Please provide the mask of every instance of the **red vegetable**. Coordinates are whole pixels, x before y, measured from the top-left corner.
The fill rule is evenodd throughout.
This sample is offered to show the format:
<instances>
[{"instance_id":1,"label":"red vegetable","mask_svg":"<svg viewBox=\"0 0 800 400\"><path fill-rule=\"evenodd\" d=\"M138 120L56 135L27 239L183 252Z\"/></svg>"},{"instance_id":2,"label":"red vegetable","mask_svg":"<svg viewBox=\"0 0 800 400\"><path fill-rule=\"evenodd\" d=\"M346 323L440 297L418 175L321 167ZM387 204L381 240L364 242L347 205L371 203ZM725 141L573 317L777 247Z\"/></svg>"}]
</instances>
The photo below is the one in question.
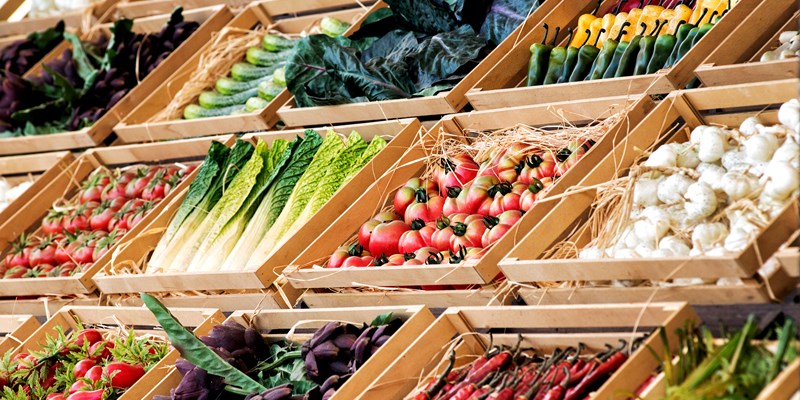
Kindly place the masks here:
<instances>
[{"instance_id":1,"label":"red vegetable","mask_svg":"<svg viewBox=\"0 0 800 400\"><path fill-rule=\"evenodd\" d=\"M105 374L111 378L112 387L117 388L128 388L137 382L145 373L144 367L140 365L134 365L123 362L113 362L106 365L105 370Z\"/></svg>"},{"instance_id":2,"label":"red vegetable","mask_svg":"<svg viewBox=\"0 0 800 400\"><path fill-rule=\"evenodd\" d=\"M84 377L89 369L95 366L95 362L89 359L85 359L77 362L73 369L73 374L76 378L80 378Z\"/></svg>"},{"instance_id":3,"label":"red vegetable","mask_svg":"<svg viewBox=\"0 0 800 400\"><path fill-rule=\"evenodd\" d=\"M98 390L86 391L81 391L70 394L70 396L65 400L102 400L103 396L105 392L103 389L96 389Z\"/></svg>"},{"instance_id":4,"label":"red vegetable","mask_svg":"<svg viewBox=\"0 0 800 400\"><path fill-rule=\"evenodd\" d=\"M405 215L407 208L416 200L418 190L422 189L424 193L430 195L437 192L437 188L434 182L417 178L413 178L408 181L400 188L396 191L393 203L394 211L400 215Z\"/></svg>"},{"instance_id":5,"label":"red vegetable","mask_svg":"<svg viewBox=\"0 0 800 400\"><path fill-rule=\"evenodd\" d=\"M379 224L374 229L371 234L368 248L370 253L376 257L380 255L388 256L399 253L398 244L400 238L404 232L408 231L410 227L401 221L392 221Z\"/></svg>"},{"instance_id":6,"label":"red vegetable","mask_svg":"<svg viewBox=\"0 0 800 400\"><path fill-rule=\"evenodd\" d=\"M413 253L421 248L430 246L432 242L431 238L435 230L434 223L426 223L421 219L416 219L411 222L411 230L404 232L399 239L398 246L399 253Z\"/></svg>"},{"instance_id":7,"label":"red vegetable","mask_svg":"<svg viewBox=\"0 0 800 400\"><path fill-rule=\"evenodd\" d=\"M439 189L441 196L445 196L451 188L462 188L477 176L479 169L478 164L467 154L462 153L454 157L442 158L434 170L434 179Z\"/></svg>"},{"instance_id":8,"label":"red vegetable","mask_svg":"<svg viewBox=\"0 0 800 400\"><path fill-rule=\"evenodd\" d=\"M407 207L405 211L404 218L406 224L411 225L412 221L419 219L425 222L434 221L442 216L442 211L445 201L445 199L437 194L428 193L422 188L416 189L414 202Z\"/></svg>"}]
</instances>

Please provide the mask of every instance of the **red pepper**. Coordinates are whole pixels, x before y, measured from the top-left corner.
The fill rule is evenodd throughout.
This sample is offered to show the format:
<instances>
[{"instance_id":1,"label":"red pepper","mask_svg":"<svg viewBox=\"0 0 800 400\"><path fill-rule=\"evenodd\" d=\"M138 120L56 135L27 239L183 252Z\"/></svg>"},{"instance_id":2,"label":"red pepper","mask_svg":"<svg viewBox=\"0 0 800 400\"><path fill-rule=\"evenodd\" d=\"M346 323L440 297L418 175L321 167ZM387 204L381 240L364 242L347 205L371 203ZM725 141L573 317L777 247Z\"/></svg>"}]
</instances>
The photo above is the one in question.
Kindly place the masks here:
<instances>
[{"instance_id":1,"label":"red pepper","mask_svg":"<svg viewBox=\"0 0 800 400\"><path fill-rule=\"evenodd\" d=\"M611 353L609 357L590 373L577 385L568 390L566 394L565 400L573 400L582 399L596 384L600 384L605 378L614 372L626 361L628 357L622 350L626 345L623 341L622 346Z\"/></svg>"},{"instance_id":2,"label":"red pepper","mask_svg":"<svg viewBox=\"0 0 800 400\"><path fill-rule=\"evenodd\" d=\"M446 379L450 374L455 363L455 351L451 350L449 354L449 360L448 364L446 368L438 378L424 391L418 394L414 398L414 400L430 400L441 391L441 390L447 383Z\"/></svg>"},{"instance_id":3,"label":"red pepper","mask_svg":"<svg viewBox=\"0 0 800 400\"><path fill-rule=\"evenodd\" d=\"M566 389L570 381L569 369L567 367L563 367L563 372L565 375L560 385L556 386L549 390L542 400L562 400L566 392Z\"/></svg>"}]
</instances>

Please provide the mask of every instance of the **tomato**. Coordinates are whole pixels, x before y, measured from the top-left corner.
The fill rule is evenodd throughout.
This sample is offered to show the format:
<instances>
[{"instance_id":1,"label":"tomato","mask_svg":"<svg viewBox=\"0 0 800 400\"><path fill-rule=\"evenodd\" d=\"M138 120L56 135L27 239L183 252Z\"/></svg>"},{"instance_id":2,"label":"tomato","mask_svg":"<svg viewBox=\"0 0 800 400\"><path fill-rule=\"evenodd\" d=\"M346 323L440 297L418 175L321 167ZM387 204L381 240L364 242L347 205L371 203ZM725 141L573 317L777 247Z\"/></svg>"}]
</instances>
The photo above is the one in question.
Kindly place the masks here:
<instances>
[{"instance_id":1,"label":"tomato","mask_svg":"<svg viewBox=\"0 0 800 400\"><path fill-rule=\"evenodd\" d=\"M140 198L145 187L149 184L150 180L149 176L151 172L150 168L146 166L142 166L136 170L134 176L126 185L125 190L125 194L127 198L131 199Z\"/></svg>"},{"instance_id":2,"label":"tomato","mask_svg":"<svg viewBox=\"0 0 800 400\"><path fill-rule=\"evenodd\" d=\"M113 349L115 346L114 342L110 341L100 341L91 345L89 349L89 354L90 358L93 362L98 363L104 360L110 359L112 356L110 349Z\"/></svg>"},{"instance_id":3,"label":"tomato","mask_svg":"<svg viewBox=\"0 0 800 400\"><path fill-rule=\"evenodd\" d=\"M103 371L103 367L98 365L94 365L88 369L84 375L84 377L90 381L94 384L102 379Z\"/></svg>"},{"instance_id":4,"label":"tomato","mask_svg":"<svg viewBox=\"0 0 800 400\"><path fill-rule=\"evenodd\" d=\"M584 142L580 141L571 141L566 147L561 149L556 153L556 157L559 162L557 168L557 175L560 176L564 174L570 168L578 162L595 142L592 139Z\"/></svg>"},{"instance_id":5,"label":"tomato","mask_svg":"<svg viewBox=\"0 0 800 400\"><path fill-rule=\"evenodd\" d=\"M517 221L521 218L522 214L520 210L509 210L495 217L488 216L484 217L486 226L488 228L483 234L481 240L481 247L487 247L498 240L510 230Z\"/></svg>"},{"instance_id":6,"label":"tomato","mask_svg":"<svg viewBox=\"0 0 800 400\"><path fill-rule=\"evenodd\" d=\"M435 223L426 223L421 219L415 219L411 224L411 230L404 232L399 239L398 244L398 249L400 253L412 253L421 248L431 246L431 238L435 230Z\"/></svg>"},{"instance_id":7,"label":"tomato","mask_svg":"<svg viewBox=\"0 0 800 400\"><path fill-rule=\"evenodd\" d=\"M546 151L540 155L531 155L525 162L526 164L521 173L520 172L519 182L525 184L530 184L534 182L533 178L541 180L545 178L551 178L555 176L557 171L557 160L555 155L551 151Z\"/></svg>"},{"instance_id":8,"label":"tomato","mask_svg":"<svg viewBox=\"0 0 800 400\"><path fill-rule=\"evenodd\" d=\"M420 178L412 178L396 191L395 196L393 201L394 211L400 215L405 215L407 209L418 197L418 191L421 190L429 195L437 192L437 188L434 182L428 180L424 180Z\"/></svg>"},{"instance_id":9,"label":"tomato","mask_svg":"<svg viewBox=\"0 0 800 400\"><path fill-rule=\"evenodd\" d=\"M51 209L42 221L42 232L45 234L55 234L63 232L63 220L66 213L62 211L59 211Z\"/></svg>"},{"instance_id":10,"label":"tomato","mask_svg":"<svg viewBox=\"0 0 800 400\"><path fill-rule=\"evenodd\" d=\"M89 220L90 216L84 215L84 210L87 210L87 208L75 209L70 215L65 217L64 222L64 230L71 233L75 233L83 231L90 229Z\"/></svg>"},{"instance_id":11,"label":"tomato","mask_svg":"<svg viewBox=\"0 0 800 400\"><path fill-rule=\"evenodd\" d=\"M55 266L50 264L40 264L33 268L28 272L27 277L33 277L37 278L46 277L50 276L50 275L55 268Z\"/></svg>"},{"instance_id":12,"label":"tomato","mask_svg":"<svg viewBox=\"0 0 800 400\"><path fill-rule=\"evenodd\" d=\"M84 377L89 369L95 366L95 362L90 359L85 359L77 362L74 366L73 370L73 374L76 378L80 378Z\"/></svg>"},{"instance_id":13,"label":"tomato","mask_svg":"<svg viewBox=\"0 0 800 400\"><path fill-rule=\"evenodd\" d=\"M138 381L145 373L145 370L143 366L136 364L130 364L123 362L111 362L105 366L105 375L111 377L112 388L128 388Z\"/></svg>"},{"instance_id":14,"label":"tomato","mask_svg":"<svg viewBox=\"0 0 800 400\"><path fill-rule=\"evenodd\" d=\"M5 267L10 268L20 266L25 268L29 267L29 258L31 250L30 241L25 235L21 235L18 240L13 243L11 252L5 256Z\"/></svg>"},{"instance_id":15,"label":"tomato","mask_svg":"<svg viewBox=\"0 0 800 400\"><path fill-rule=\"evenodd\" d=\"M503 189L496 193L491 205L489 215L496 216L507 210L519 210L520 208L521 193L527 189L527 185L516 183L513 186L507 183L503 183Z\"/></svg>"},{"instance_id":16,"label":"tomato","mask_svg":"<svg viewBox=\"0 0 800 400\"><path fill-rule=\"evenodd\" d=\"M102 400L105 393L105 389L98 389L96 390L92 390L80 391L73 393L69 395L66 400Z\"/></svg>"},{"instance_id":17,"label":"tomato","mask_svg":"<svg viewBox=\"0 0 800 400\"><path fill-rule=\"evenodd\" d=\"M30 271L30 268L23 266L13 266L15 267L8 268L4 274L3 279L16 279L25 277Z\"/></svg>"},{"instance_id":18,"label":"tomato","mask_svg":"<svg viewBox=\"0 0 800 400\"><path fill-rule=\"evenodd\" d=\"M42 238L39 244L30 252L29 259L29 266L34 267L43 264L50 264L52 265L56 263L55 256L56 246L54 243L52 236L47 236Z\"/></svg>"},{"instance_id":19,"label":"tomato","mask_svg":"<svg viewBox=\"0 0 800 400\"><path fill-rule=\"evenodd\" d=\"M72 276L78 269L77 265L73 262L68 262L58 266L51 272L51 276L56 277L63 277Z\"/></svg>"},{"instance_id":20,"label":"tomato","mask_svg":"<svg viewBox=\"0 0 800 400\"><path fill-rule=\"evenodd\" d=\"M455 252L460 251L460 247L468 248L477 247L481 247L481 238L483 234L487 229L480 214L472 215L463 223L456 223L453 227L453 235L450 239L450 245L449 249Z\"/></svg>"},{"instance_id":21,"label":"tomato","mask_svg":"<svg viewBox=\"0 0 800 400\"><path fill-rule=\"evenodd\" d=\"M344 260L341 267L343 268L354 267L368 267L373 266L374 260L372 256L364 256L360 257L356 256L351 256Z\"/></svg>"},{"instance_id":22,"label":"tomato","mask_svg":"<svg viewBox=\"0 0 800 400\"><path fill-rule=\"evenodd\" d=\"M529 151L528 146L522 143L516 143L504 150L498 150L493 153L490 158L481 164L481 170L478 176L490 176L495 177L501 181L511 182L516 181L519 173L524 168L524 163L525 153Z\"/></svg>"},{"instance_id":23,"label":"tomato","mask_svg":"<svg viewBox=\"0 0 800 400\"><path fill-rule=\"evenodd\" d=\"M167 181L162 178L153 178L149 183L143 190L141 197L144 200L160 200L164 198L166 194L165 188Z\"/></svg>"},{"instance_id":24,"label":"tomato","mask_svg":"<svg viewBox=\"0 0 800 400\"><path fill-rule=\"evenodd\" d=\"M79 195L79 199L80 203L86 203L92 201L102 201L102 192L108 184L110 180L102 171L98 173L93 173L82 183Z\"/></svg>"},{"instance_id":25,"label":"tomato","mask_svg":"<svg viewBox=\"0 0 800 400\"><path fill-rule=\"evenodd\" d=\"M364 248L368 249L373 230L381 223L399 220L402 218L391 212L383 212L378 214L369 221L363 224L359 230L358 237L359 244Z\"/></svg>"},{"instance_id":26,"label":"tomato","mask_svg":"<svg viewBox=\"0 0 800 400\"><path fill-rule=\"evenodd\" d=\"M372 232L369 243L369 252L376 257L380 255L390 256L399 252L398 245L399 240L403 233L411 229L408 225L401 221L391 221L382 223L376 226Z\"/></svg>"},{"instance_id":27,"label":"tomato","mask_svg":"<svg viewBox=\"0 0 800 400\"><path fill-rule=\"evenodd\" d=\"M107 203L105 203L94 210L89 220L89 223L92 230L100 230L104 231L108 228L110 220L111 220L115 212L109 208Z\"/></svg>"},{"instance_id":28,"label":"tomato","mask_svg":"<svg viewBox=\"0 0 800 400\"><path fill-rule=\"evenodd\" d=\"M421 189L417 189L415 200L405 211L405 222L409 225L415 220L419 219L425 222L435 221L437 219L442 216L442 210L445 202L444 198L436 194L430 194L425 192L425 190L420 188Z\"/></svg>"},{"instance_id":29,"label":"tomato","mask_svg":"<svg viewBox=\"0 0 800 400\"><path fill-rule=\"evenodd\" d=\"M442 216L449 216L453 214L462 212L464 208L463 199L459 197L459 196L464 189L456 187L450 187L447 191L447 197L445 200L442 210Z\"/></svg>"},{"instance_id":30,"label":"tomato","mask_svg":"<svg viewBox=\"0 0 800 400\"><path fill-rule=\"evenodd\" d=\"M76 240L75 236L69 236L55 242L56 248L54 254L55 264L63 264L71 261L71 255L68 249L72 242Z\"/></svg>"},{"instance_id":31,"label":"tomato","mask_svg":"<svg viewBox=\"0 0 800 400\"><path fill-rule=\"evenodd\" d=\"M109 235L104 237L97 242L92 253L92 262L95 262L101 258L117 241L117 237L114 235ZM115 234L118 232L114 232Z\"/></svg>"},{"instance_id":32,"label":"tomato","mask_svg":"<svg viewBox=\"0 0 800 400\"><path fill-rule=\"evenodd\" d=\"M95 248L86 244L80 244L75 250L72 254L73 261L79 264L88 263L93 262L93 254Z\"/></svg>"},{"instance_id":33,"label":"tomato","mask_svg":"<svg viewBox=\"0 0 800 400\"><path fill-rule=\"evenodd\" d=\"M360 244L354 244L348 247L343 246L338 248L333 254L330 258L327 264L327 268L337 268L341 267L343 263L348 257L355 256L357 257L368 256L371 254L364 250Z\"/></svg>"},{"instance_id":34,"label":"tomato","mask_svg":"<svg viewBox=\"0 0 800 400\"><path fill-rule=\"evenodd\" d=\"M385 266L397 266L406 265L407 261L412 260L416 257L413 253L406 253L404 254L395 254L388 257L386 261Z\"/></svg>"},{"instance_id":35,"label":"tomato","mask_svg":"<svg viewBox=\"0 0 800 400\"><path fill-rule=\"evenodd\" d=\"M462 188L477 176L479 169L479 165L474 161L472 157L465 153L452 157L446 157L439 160L439 164L434 169L434 178L442 197L446 196L450 188Z\"/></svg>"},{"instance_id":36,"label":"tomato","mask_svg":"<svg viewBox=\"0 0 800 400\"><path fill-rule=\"evenodd\" d=\"M520 198L520 211L526 212L530 210L538 199L544 197L554 183L552 178L545 178L541 180L534 178L534 180L522 194Z\"/></svg>"},{"instance_id":37,"label":"tomato","mask_svg":"<svg viewBox=\"0 0 800 400\"><path fill-rule=\"evenodd\" d=\"M125 191L127 182L123 182L119 177L115 178L112 178L109 183L104 189L101 193L101 200L105 201L107 200L122 199L126 199L126 195Z\"/></svg>"},{"instance_id":38,"label":"tomato","mask_svg":"<svg viewBox=\"0 0 800 400\"><path fill-rule=\"evenodd\" d=\"M129 213L125 216L126 220L126 225L128 229L132 229L136 225L155 207L155 201L145 201L142 205L134 209Z\"/></svg>"}]
</instances>

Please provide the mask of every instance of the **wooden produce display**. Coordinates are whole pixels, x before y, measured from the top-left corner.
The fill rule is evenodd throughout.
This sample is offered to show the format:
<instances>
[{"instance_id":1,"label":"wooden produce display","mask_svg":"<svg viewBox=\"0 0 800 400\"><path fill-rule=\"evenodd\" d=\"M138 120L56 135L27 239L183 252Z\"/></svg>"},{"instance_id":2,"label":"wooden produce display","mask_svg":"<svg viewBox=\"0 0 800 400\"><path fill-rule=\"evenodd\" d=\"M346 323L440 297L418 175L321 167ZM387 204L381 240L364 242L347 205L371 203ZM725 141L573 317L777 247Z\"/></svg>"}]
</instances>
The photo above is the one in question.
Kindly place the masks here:
<instances>
[{"instance_id":1,"label":"wooden produce display","mask_svg":"<svg viewBox=\"0 0 800 400\"><path fill-rule=\"evenodd\" d=\"M161 238L164 229L169 223L183 200L184 192L175 197L166 210L143 230L148 234L141 235L125 244L115 260L132 260L141 272L137 274L130 273L118 274L110 259L102 267L103 273L94 278L101 292L107 294L150 292L237 290L259 290L271 287L286 266L311 243L309 238L317 238L325 228L335 225L334 221L377 179L385 173L389 173L396 161L415 141L424 130L416 119L406 119L381 122L337 126L315 129L321 135L327 135L329 128L338 133L358 132L366 141L379 136L387 139L388 145L376 155L348 182L343 185L300 229L286 237L275 251L257 269L242 269L234 271L147 273L147 259ZM286 130L274 132L255 133L244 136L243 140L254 141L260 139L270 143L278 139L291 140L303 134L304 130ZM288 295L284 296L281 290L270 289L276 301L271 304L263 304L268 308L290 308L296 299L295 290L288 285L280 284Z\"/></svg>"},{"instance_id":2,"label":"wooden produce display","mask_svg":"<svg viewBox=\"0 0 800 400\"><path fill-rule=\"evenodd\" d=\"M800 222L796 200L788 203L776 218L740 253L721 256L709 256L649 258L552 259L545 256L559 241L570 240L581 250L592 238L587 218L603 182L626 176L644 150L664 142L682 142L688 140L688 132L695 127L706 124L717 124L738 127L741 121L754 114L741 109L763 110L758 116L765 123L777 123L777 106L796 96L797 79L749 84L674 92L663 101L579 184L586 189L565 197L522 239L500 264L500 268L511 282L520 284L519 294L530 304L627 302L656 300L687 301L698 304L767 302L784 296L794 285L784 270L779 269L763 280L755 274L766 260L771 257L794 231ZM627 280L666 280L676 278L700 278L717 279L722 277L741 278L745 284L728 286L702 285L687 287L611 287L601 282L618 279ZM573 287L554 283L571 281L601 281L599 285Z\"/></svg>"},{"instance_id":3,"label":"wooden produce display","mask_svg":"<svg viewBox=\"0 0 800 400\"><path fill-rule=\"evenodd\" d=\"M673 66L652 74L535 86L526 86L529 63L531 56L529 49L532 44L542 42L544 35L544 29L534 30L523 39L475 85L475 89L467 94L470 104L477 110L566 101L581 98L628 95L654 94L665 94L677 89L684 88L694 77L694 69L705 60L709 54L747 18L761 2L760 0L741 0L726 15ZM610 10L618 4L617 0L604 0L600 6L599 10ZM590 12L597 4L593 2L586 2L590 4L583 11ZM567 32L564 28L558 37L567 37ZM558 23L545 20L553 29Z\"/></svg>"},{"instance_id":4,"label":"wooden produce display","mask_svg":"<svg viewBox=\"0 0 800 400\"><path fill-rule=\"evenodd\" d=\"M789 275L798 278L800 277L800 230L796 230L786 242L783 247L779 249L775 256Z\"/></svg>"},{"instance_id":5,"label":"wooden produce display","mask_svg":"<svg viewBox=\"0 0 800 400\"><path fill-rule=\"evenodd\" d=\"M185 58L185 63L179 68L173 69L174 73L167 79L161 81L159 86L154 86L146 98L113 129L124 143L133 143L227 133L260 131L272 128L278 121L276 111L291 98L291 94L285 88L261 111L243 114L193 119L189 120L181 119L154 122L149 121L166 107L180 90L194 78L203 67L205 57L221 43L243 35L252 30L269 29L288 35L296 35L308 30L316 25L323 16L331 16L346 21L356 21L353 27L358 26L359 18L367 14L352 0L329 0L322 2L325 6L321 7L319 2L300 2L268 1L252 3L242 11L212 39L206 40ZM235 63L242 61L237 58L229 60L214 68L227 73ZM278 19L288 13L308 13L308 15ZM337 6L351 6L351 8L337 11L325 11ZM356 28L351 27L347 34Z\"/></svg>"},{"instance_id":6,"label":"wooden produce display","mask_svg":"<svg viewBox=\"0 0 800 400\"><path fill-rule=\"evenodd\" d=\"M0 315L0 354L3 354L14 349L26 339L41 325L37 319L30 315L18 314Z\"/></svg>"},{"instance_id":7,"label":"wooden produce display","mask_svg":"<svg viewBox=\"0 0 800 400\"><path fill-rule=\"evenodd\" d=\"M341 123L411 117L436 116L460 112L467 103L466 93L500 61L502 57L516 46L519 37L536 28L552 14L554 19L567 21L571 17L577 18L581 5L594 2L588 1L556 1L543 1L511 34L450 90L432 96L358 103L318 107L297 107L293 100L278 111L278 117L289 127L324 125L328 123ZM389 6L385 2L379 1L372 7L372 11ZM354 31L358 27L354 25Z\"/></svg>"},{"instance_id":8,"label":"wooden produce display","mask_svg":"<svg viewBox=\"0 0 800 400\"><path fill-rule=\"evenodd\" d=\"M90 150L83 154L28 201L17 214L0 224L0 247L5 255L9 250L9 244L24 233L38 235L42 219L51 207L63 199L75 199L82 181L98 167L113 168L135 164L164 165L171 162L196 163L204 158L212 141L217 140L232 144L233 138L228 136L220 138L201 138L177 142L124 146ZM0 293L4 296L24 296L48 294L62 294L66 295L91 293L96 288L91 278L113 257L115 246L83 272L69 277L56 277L9 279L0 279ZM167 197L155 205L151 212L145 215L141 222L126 233L121 242L139 235L144 232L143 228L164 209L172 197L181 192L190 184L196 174L196 169L179 183Z\"/></svg>"},{"instance_id":9,"label":"wooden produce display","mask_svg":"<svg viewBox=\"0 0 800 400\"><path fill-rule=\"evenodd\" d=\"M800 390L800 365L800 359L797 359L785 369L766 387L765 387L755 400L790 400L796 397Z\"/></svg>"},{"instance_id":10,"label":"wooden produce display","mask_svg":"<svg viewBox=\"0 0 800 400\"><path fill-rule=\"evenodd\" d=\"M266 338L274 340L286 339L300 344L310 339L312 333L330 321L339 321L356 324L368 323L383 314L391 313L392 317L400 318L405 322L375 354L371 357L339 388L331 399L354 399L368 387L379 375L395 362L397 355L405 351L435 320L433 314L423 306L386 307L374 306L375 307L298 310L236 311L227 318L244 326L251 326L259 330ZM148 393L146 398L151 398L156 395L169 395L171 389L176 387L181 380L181 375L175 368L171 368L163 379L153 390Z\"/></svg>"},{"instance_id":11,"label":"wooden produce display","mask_svg":"<svg viewBox=\"0 0 800 400\"><path fill-rule=\"evenodd\" d=\"M52 150L76 149L93 147L102 143L112 134L112 128L126 115L140 103L163 81L168 77L193 54L201 47L210 40L212 33L222 28L234 16L226 6L184 11L184 20L200 22L200 27L140 82L91 126L78 131L0 139L0 154L18 154ZM170 14L138 19L134 21L133 30L138 33L158 32L169 19ZM110 37L110 25L99 25L81 37L85 39L94 38L103 35ZM63 43L46 56L43 62L55 59L60 56L62 51L70 47L67 42ZM41 63L26 73L25 78L41 72Z\"/></svg>"},{"instance_id":12,"label":"wooden produce display","mask_svg":"<svg viewBox=\"0 0 800 400\"><path fill-rule=\"evenodd\" d=\"M29 181L33 184L17 198L0 211L0 221L5 221L10 218L16 213L21 211L23 207L34 195L40 191L70 165L75 158L70 152L58 152L42 153L19 156L0 157L0 176L12 186Z\"/></svg>"},{"instance_id":13,"label":"wooden produce display","mask_svg":"<svg viewBox=\"0 0 800 400\"><path fill-rule=\"evenodd\" d=\"M66 334L82 328L93 328L103 332L124 332L132 328L137 335L149 335L167 340L166 336L152 313L147 308L133 307L106 307L76 306L62 308L33 333L18 347L12 352L11 356L23 351L28 352L41 350L48 337L56 338L59 328ZM162 379L165 369L173 365L179 356L178 350L171 349L166 355L132 386L127 389L118 399L125 400L144 399L146 394ZM170 311L184 326L200 335L206 334L213 326L222 322L225 318L223 314L215 309L193 308L175 308Z\"/></svg>"},{"instance_id":14,"label":"wooden produce display","mask_svg":"<svg viewBox=\"0 0 800 400\"><path fill-rule=\"evenodd\" d=\"M518 339L518 334L522 334L521 348L534 348L538 354L550 354L557 348L574 347L584 342L587 354L604 350L606 344L616 345L620 338L629 342L652 333L654 329L663 326L666 330L670 345L675 347L678 338L672 333L687 323L699 320L692 308L685 303L662 303L634 304L561 306L473 307L450 307L404 351L395 357L395 362L355 399L389 398L396 399L411 398L419 385L427 385L429 379L439 375L447 363L447 355L451 348L455 350L456 360L455 367L468 364L486 352L490 342L496 345L514 346ZM658 334L649 336L616 372L588 398L595 399L610 399L622 392L633 393L659 364L648 348L659 353L664 346ZM555 330L559 333L542 333L542 330Z\"/></svg>"},{"instance_id":15,"label":"wooden produce display","mask_svg":"<svg viewBox=\"0 0 800 400\"><path fill-rule=\"evenodd\" d=\"M53 26L60 20L64 21L66 26L71 28L80 29L86 31L94 24L108 22L112 14L113 7L121 0L100 0L83 10L75 10L52 16L33 18L29 16L17 21L7 21L8 17L15 13L26 2L23 0L9 0L4 2L0 9L0 37L4 37L16 35L26 35L31 32L36 31L43 30Z\"/></svg>"},{"instance_id":16,"label":"wooden produce display","mask_svg":"<svg viewBox=\"0 0 800 400\"><path fill-rule=\"evenodd\" d=\"M529 106L453 115L444 118L402 156L390 173L383 176L374 184L296 258L284 273L292 285L299 289L312 289L303 296L306 303L324 307L355 302L362 303L379 301L383 304L406 304L418 302L434 307L473 304L503 304L505 296L496 296L487 292L495 289L424 291L407 288L422 285L482 285L491 283L497 279L499 271L497 264L532 227L554 206L555 202L537 202L501 239L496 242L478 259L468 260L460 264L367 267L331 269L323 267L338 247L353 244L362 224L379 212L391 209L396 190L412 178L424 175L428 169L428 164L437 154L439 144L446 139L469 142L468 133L502 130L516 124L532 126L558 126L562 124L583 126L593 121L615 118L581 160L558 179L546 196L557 196L585 177L591 170L615 145L623 140L629 126L640 122L655 104L647 98L636 101L621 97L553 104L545 106ZM372 288L366 291L344 290L340 288Z\"/></svg>"},{"instance_id":17,"label":"wooden produce display","mask_svg":"<svg viewBox=\"0 0 800 400\"><path fill-rule=\"evenodd\" d=\"M786 59L760 62L762 55L778 47L781 33L797 30L800 13L797 9L797 3L791 0L778 0L769 2L763 2L721 43L695 71L696 75L705 86L721 86L741 83L771 81L794 78L800 75L799 62L797 56Z\"/></svg>"}]
</instances>

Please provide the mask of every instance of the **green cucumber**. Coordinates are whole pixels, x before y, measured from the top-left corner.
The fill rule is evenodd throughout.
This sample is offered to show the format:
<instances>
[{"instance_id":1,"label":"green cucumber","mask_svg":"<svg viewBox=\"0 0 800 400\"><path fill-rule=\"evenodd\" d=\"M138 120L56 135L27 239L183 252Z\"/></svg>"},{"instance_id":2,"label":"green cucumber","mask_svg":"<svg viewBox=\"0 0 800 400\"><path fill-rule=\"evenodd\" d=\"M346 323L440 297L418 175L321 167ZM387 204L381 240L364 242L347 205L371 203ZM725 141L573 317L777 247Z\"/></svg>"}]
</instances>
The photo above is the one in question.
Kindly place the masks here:
<instances>
[{"instance_id":1,"label":"green cucumber","mask_svg":"<svg viewBox=\"0 0 800 400\"><path fill-rule=\"evenodd\" d=\"M206 91L200 94L198 102L203 108L219 108L237 105L243 105L246 101L248 99L258 94L258 89L253 88L231 95L224 95L214 91Z\"/></svg>"},{"instance_id":2,"label":"green cucumber","mask_svg":"<svg viewBox=\"0 0 800 400\"><path fill-rule=\"evenodd\" d=\"M320 22L320 29L322 33L330 37L334 37L341 36L351 26L350 24L333 17L329 17L325 16Z\"/></svg>"},{"instance_id":3,"label":"green cucumber","mask_svg":"<svg viewBox=\"0 0 800 400\"><path fill-rule=\"evenodd\" d=\"M221 78L216 81L215 88L218 92L224 95L230 95L251 89L256 88L260 82L273 79L272 76L267 76L256 79L242 82L226 77Z\"/></svg>"},{"instance_id":4,"label":"green cucumber","mask_svg":"<svg viewBox=\"0 0 800 400\"><path fill-rule=\"evenodd\" d=\"M281 67L281 68L276 69L272 76L272 80L278 85L282 87L286 87L285 68Z\"/></svg>"},{"instance_id":5,"label":"green cucumber","mask_svg":"<svg viewBox=\"0 0 800 400\"><path fill-rule=\"evenodd\" d=\"M295 39L286 38L282 36L270 34L266 34L262 40L262 47L266 50L272 52L276 52L284 50L288 50L293 48L295 44Z\"/></svg>"},{"instance_id":6,"label":"green cucumber","mask_svg":"<svg viewBox=\"0 0 800 400\"><path fill-rule=\"evenodd\" d=\"M248 114L250 111L247 110L245 106L236 106L236 108L228 115L237 115Z\"/></svg>"},{"instance_id":7,"label":"green cucumber","mask_svg":"<svg viewBox=\"0 0 800 400\"><path fill-rule=\"evenodd\" d=\"M249 112L252 112L260 110L266 107L269 103L269 101L258 97L252 97L248 99L245 105L245 109Z\"/></svg>"},{"instance_id":8,"label":"green cucumber","mask_svg":"<svg viewBox=\"0 0 800 400\"><path fill-rule=\"evenodd\" d=\"M276 69L285 63L280 62L268 67L261 67L245 62L234 64L231 70L231 77L238 81L249 81L255 79L262 78L273 74Z\"/></svg>"},{"instance_id":9,"label":"green cucumber","mask_svg":"<svg viewBox=\"0 0 800 400\"><path fill-rule=\"evenodd\" d=\"M270 52L258 47L249 47L246 52L246 61L257 66L266 67L285 61L288 57L290 52L289 50L278 52Z\"/></svg>"},{"instance_id":10,"label":"green cucumber","mask_svg":"<svg viewBox=\"0 0 800 400\"><path fill-rule=\"evenodd\" d=\"M241 105L235 105L227 107L208 109L210 108L204 108L196 104L189 104L184 110L184 119L194 119L212 117L228 115L235 111L237 108L241 108Z\"/></svg>"},{"instance_id":11,"label":"green cucumber","mask_svg":"<svg viewBox=\"0 0 800 400\"><path fill-rule=\"evenodd\" d=\"M260 98L270 101L274 99L284 88L271 81L267 81L259 84L257 89L257 93Z\"/></svg>"}]
</instances>

